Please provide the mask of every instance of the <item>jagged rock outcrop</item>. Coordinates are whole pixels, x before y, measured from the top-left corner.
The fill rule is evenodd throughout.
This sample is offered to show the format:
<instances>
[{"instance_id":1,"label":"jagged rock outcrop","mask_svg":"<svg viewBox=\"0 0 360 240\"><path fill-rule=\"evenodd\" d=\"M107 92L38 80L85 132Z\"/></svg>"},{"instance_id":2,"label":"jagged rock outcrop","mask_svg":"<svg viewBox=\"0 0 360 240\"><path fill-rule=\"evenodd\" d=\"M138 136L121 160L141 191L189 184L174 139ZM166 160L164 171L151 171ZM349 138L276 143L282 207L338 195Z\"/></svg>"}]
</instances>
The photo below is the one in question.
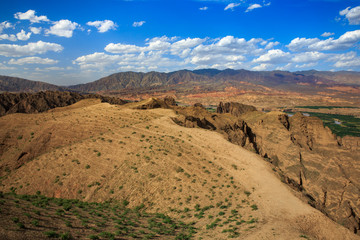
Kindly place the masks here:
<instances>
[{"instance_id":1,"label":"jagged rock outcrop","mask_svg":"<svg viewBox=\"0 0 360 240\"><path fill-rule=\"evenodd\" d=\"M42 112L58 107L62 107L70 105L87 98L94 98L101 99L102 102L107 102L111 104L119 104L119 105L127 103L127 102L118 98L108 97L103 96L95 94L81 94L73 92L45 91L47 92L29 93L6 93L0 94L0 117L7 114L16 113L35 113Z\"/></svg>"},{"instance_id":2,"label":"jagged rock outcrop","mask_svg":"<svg viewBox=\"0 0 360 240\"><path fill-rule=\"evenodd\" d=\"M200 103L196 103L192 106L197 107L204 108L204 106Z\"/></svg>"},{"instance_id":3,"label":"jagged rock outcrop","mask_svg":"<svg viewBox=\"0 0 360 240\"><path fill-rule=\"evenodd\" d=\"M228 102L224 103L220 102L219 106L217 108L216 112L219 113L229 113L237 117L247 112L254 111L256 111L256 108L253 106L243 104L234 102Z\"/></svg>"},{"instance_id":4,"label":"jagged rock outcrop","mask_svg":"<svg viewBox=\"0 0 360 240\"><path fill-rule=\"evenodd\" d=\"M250 113L242 117L249 126L256 136L256 145L260 154L274 164L281 174L285 182L292 185L299 190L304 192L309 198L309 203L339 223L358 233L360 228L360 204L359 200L360 192L360 169L357 162L360 157L360 151L350 151L339 145L336 137L332 134L331 130L324 126L321 120L315 117L306 117L299 113L296 114L292 117L288 117L279 112L270 112L272 113L254 114Z\"/></svg>"},{"instance_id":5,"label":"jagged rock outcrop","mask_svg":"<svg viewBox=\"0 0 360 240\"><path fill-rule=\"evenodd\" d=\"M195 107L183 108L175 108L180 116L173 120L182 126L191 127L199 127L220 132L231 142L247 148L259 154L274 165L274 169L279 173L284 182L303 192L309 203L337 222L347 227L355 233L360 234L360 170L358 162L360 155L357 144L349 144L350 139L346 137L341 141L334 136L329 128L323 126L322 121L315 117L306 117L299 113L291 117L281 112L273 112L265 113L250 110L243 114L234 106L242 106L238 104L226 104L220 103L218 112L225 113L236 113L231 115L227 114L212 114L203 109Z\"/></svg>"},{"instance_id":6,"label":"jagged rock outcrop","mask_svg":"<svg viewBox=\"0 0 360 240\"><path fill-rule=\"evenodd\" d=\"M146 109L165 108L171 108L177 105L175 99L172 97L171 97L168 96L163 99L154 98L150 98L146 100L140 102L134 107L137 109Z\"/></svg>"}]
</instances>

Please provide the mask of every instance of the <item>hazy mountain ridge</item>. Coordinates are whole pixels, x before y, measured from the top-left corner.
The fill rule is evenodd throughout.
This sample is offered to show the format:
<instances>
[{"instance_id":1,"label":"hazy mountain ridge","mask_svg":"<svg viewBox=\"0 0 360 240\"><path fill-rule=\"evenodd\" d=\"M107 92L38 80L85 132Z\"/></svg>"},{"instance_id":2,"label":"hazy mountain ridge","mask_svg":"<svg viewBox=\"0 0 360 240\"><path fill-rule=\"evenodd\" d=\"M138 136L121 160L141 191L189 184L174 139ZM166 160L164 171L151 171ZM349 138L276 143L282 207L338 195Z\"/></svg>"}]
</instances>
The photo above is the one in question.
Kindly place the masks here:
<instances>
[{"instance_id":1,"label":"hazy mountain ridge","mask_svg":"<svg viewBox=\"0 0 360 240\"><path fill-rule=\"evenodd\" d=\"M308 88L309 92L314 86L318 87L325 86L341 85L342 84L331 79L325 78L325 73L321 76L281 71L261 71L236 70L228 69L224 70L210 69L203 69L194 71L184 70L169 73L151 72L146 73L136 72L122 72L113 74L107 77L102 78L96 81L84 84L69 86L70 89L86 92L128 89L134 89L154 87L161 87L174 86L186 83L189 87L195 85L202 85L215 84L214 89L220 85L227 84L235 86L243 82L270 87L278 89L293 90L297 88Z\"/></svg>"},{"instance_id":2,"label":"hazy mountain ridge","mask_svg":"<svg viewBox=\"0 0 360 240\"><path fill-rule=\"evenodd\" d=\"M92 82L64 87L38 81L33 81L20 78L4 76L0 76L0 91L15 92L35 92L48 90L55 91L70 91L88 92L113 91L126 89L135 91L141 89L164 89L173 88L177 90L180 88L190 90L197 86L204 87L210 91L222 89L226 86L243 88L245 83L253 84L258 90L262 87L269 87L277 90L314 92L321 88L339 86L347 86L360 87L360 73L356 72L335 72L315 71L315 70L296 72L280 71L257 71L225 69L226 70L208 69L201 69L199 70L181 70L167 73L154 71L145 73L141 72L123 72L115 73Z\"/></svg>"},{"instance_id":3,"label":"hazy mountain ridge","mask_svg":"<svg viewBox=\"0 0 360 240\"><path fill-rule=\"evenodd\" d=\"M21 78L6 76L4 76L0 75L0 92L36 92L48 90L55 91L64 91L66 88L47 83L39 81L34 81Z\"/></svg>"}]
</instances>

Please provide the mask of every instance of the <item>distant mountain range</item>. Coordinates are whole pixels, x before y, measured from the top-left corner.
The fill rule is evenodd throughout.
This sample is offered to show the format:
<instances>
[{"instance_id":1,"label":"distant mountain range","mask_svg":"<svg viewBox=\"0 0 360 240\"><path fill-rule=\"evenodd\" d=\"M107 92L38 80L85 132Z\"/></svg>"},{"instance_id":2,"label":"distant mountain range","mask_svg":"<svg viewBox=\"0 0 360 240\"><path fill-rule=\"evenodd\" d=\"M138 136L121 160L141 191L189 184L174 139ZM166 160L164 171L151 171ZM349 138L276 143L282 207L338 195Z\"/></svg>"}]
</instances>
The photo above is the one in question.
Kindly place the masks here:
<instances>
[{"instance_id":1,"label":"distant mountain range","mask_svg":"<svg viewBox=\"0 0 360 240\"><path fill-rule=\"evenodd\" d=\"M138 72L122 72L113 74L90 83L76 85L64 87L41 82L6 76L0 76L0 91L17 92L35 92L47 90L63 91L68 90L80 92L100 92L126 90L130 91L133 90L155 89L189 91L197 87L211 91L221 90L225 87L236 87L247 90L258 90L265 87L278 90L311 92L320 90L318 88L349 85L360 87L360 73L342 71L338 72L318 71L313 70L296 72L278 71L259 71L237 70L228 69L224 70L211 69L192 70L181 70L169 73L157 72L150 72L146 73Z\"/></svg>"},{"instance_id":2,"label":"distant mountain range","mask_svg":"<svg viewBox=\"0 0 360 240\"><path fill-rule=\"evenodd\" d=\"M62 91L66 90L66 88L43 82L39 81L33 81L25 79L15 77L3 76L0 75L0 91L3 92L36 92L48 90L55 91Z\"/></svg>"}]
</instances>

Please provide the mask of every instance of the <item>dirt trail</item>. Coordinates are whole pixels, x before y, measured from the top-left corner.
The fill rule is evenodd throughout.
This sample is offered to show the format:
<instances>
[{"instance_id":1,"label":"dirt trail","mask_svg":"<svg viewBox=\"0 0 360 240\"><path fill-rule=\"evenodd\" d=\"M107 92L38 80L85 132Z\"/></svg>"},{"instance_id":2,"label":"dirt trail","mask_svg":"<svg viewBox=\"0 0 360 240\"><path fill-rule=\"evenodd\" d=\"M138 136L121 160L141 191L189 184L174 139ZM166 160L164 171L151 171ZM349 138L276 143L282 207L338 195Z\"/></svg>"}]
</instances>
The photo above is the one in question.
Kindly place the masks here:
<instances>
[{"instance_id":1,"label":"dirt trail","mask_svg":"<svg viewBox=\"0 0 360 240\"><path fill-rule=\"evenodd\" d=\"M320 212L302 201L293 194L291 189L280 181L273 172L269 164L256 154L244 149L225 140L222 135L214 132L202 129L186 128L181 127L173 123L169 116L175 115L169 110L158 109L160 110L151 110L157 113L167 115L154 121L164 128L180 128L184 133L191 134L195 142L200 146L204 145L214 151L210 155L221 157L221 161L215 160L217 164L227 170L238 181L251 192L251 195L259 207L263 219L257 231L246 237L246 239L304 239L309 236L312 239L360 239L360 238L352 233L347 229L334 222L325 216ZM235 170L232 166L236 165L241 171Z\"/></svg>"}]
</instances>

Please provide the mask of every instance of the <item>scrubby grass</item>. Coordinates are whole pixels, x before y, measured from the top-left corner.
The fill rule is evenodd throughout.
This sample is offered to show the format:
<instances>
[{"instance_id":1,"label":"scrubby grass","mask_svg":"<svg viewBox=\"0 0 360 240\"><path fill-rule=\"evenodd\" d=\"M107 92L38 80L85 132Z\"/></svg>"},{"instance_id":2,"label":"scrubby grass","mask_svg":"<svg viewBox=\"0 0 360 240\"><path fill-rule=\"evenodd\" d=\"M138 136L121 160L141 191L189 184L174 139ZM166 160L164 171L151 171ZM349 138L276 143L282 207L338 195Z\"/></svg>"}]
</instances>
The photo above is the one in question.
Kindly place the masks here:
<instances>
[{"instance_id":1,"label":"scrubby grass","mask_svg":"<svg viewBox=\"0 0 360 240\"><path fill-rule=\"evenodd\" d=\"M145 211L145 205L143 204L134 208L127 208L129 202L125 200L122 202L105 202L101 203L91 202L85 202L73 199L49 198L40 194L36 195L18 195L14 192L10 193L1 194L2 205L7 209L0 222L12 234L19 234L19 236L25 233L29 235L34 239L52 238L63 239L126 239L130 238L149 239L191 239L196 229L190 224L186 224L161 213L152 214ZM15 207L17 203L21 208Z\"/></svg>"}]
</instances>

